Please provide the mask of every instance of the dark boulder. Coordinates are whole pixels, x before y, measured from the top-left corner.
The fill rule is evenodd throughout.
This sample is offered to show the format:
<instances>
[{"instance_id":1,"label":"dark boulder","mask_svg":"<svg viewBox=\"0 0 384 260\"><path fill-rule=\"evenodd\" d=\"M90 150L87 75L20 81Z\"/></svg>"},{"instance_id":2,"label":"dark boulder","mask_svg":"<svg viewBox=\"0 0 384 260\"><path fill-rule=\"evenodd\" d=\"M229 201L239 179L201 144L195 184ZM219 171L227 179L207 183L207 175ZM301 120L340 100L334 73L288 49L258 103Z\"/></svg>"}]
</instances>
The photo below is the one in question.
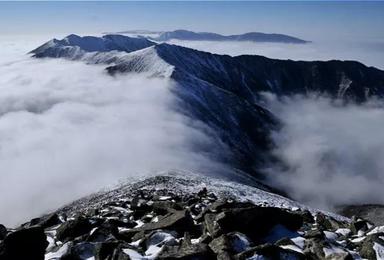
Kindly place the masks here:
<instances>
[{"instance_id":1,"label":"dark boulder","mask_svg":"<svg viewBox=\"0 0 384 260\"><path fill-rule=\"evenodd\" d=\"M184 234L184 232L188 232L195 236L199 233L198 227L194 225L193 220L187 210L180 211L176 211L168 214L160 218L158 222L153 222L147 223L140 227L125 231L119 233L119 237L124 240L130 242L128 241L139 239L143 237L147 234L154 230L171 230L176 232L179 234Z\"/></svg>"},{"instance_id":2,"label":"dark boulder","mask_svg":"<svg viewBox=\"0 0 384 260\"><path fill-rule=\"evenodd\" d=\"M353 258L351 254L347 251L341 248L340 245L331 243L326 240L318 238L310 238L305 241L304 253L307 258L310 259L321 259L348 260L352 260Z\"/></svg>"},{"instance_id":3,"label":"dark boulder","mask_svg":"<svg viewBox=\"0 0 384 260\"><path fill-rule=\"evenodd\" d=\"M45 228L49 228L53 226L57 225L61 223L61 221L58 215L56 214L50 214L52 215L45 216L39 224L40 225L45 229Z\"/></svg>"},{"instance_id":4,"label":"dark boulder","mask_svg":"<svg viewBox=\"0 0 384 260\"><path fill-rule=\"evenodd\" d=\"M206 196L208 192L206 187L205 187L201 189L197 194L198 197L202 197Z\"/></svg>"},{"instance_id":5,"label":"dark boulder","mask_svg":"<svg viewBox=\"0 0 384 260\"><path fill-rule=\"evenodd\" d=\"M243 208L248 208L253 206L255 205L249 202L240 202L229 200L218 200L216 201L215 201L201 212L199 215L197 215L195 219L198 221L202 221L204 218L206 214L213 213L217 214L221 212L226 209Z\"/></svg>"},{"instance_id":6,"label":"dark boulder","mask_svg":"<svg viewBox=\"0 0 384 260\"><path fill-rule=\"evenodd\" d=\"M147 250L149 247L154 245L159 246L167 245L169 246L173 246L178 244L177 240L173 237L177 236L177 233L173 232L165 232L160 230L158 231L153 231L147 235L145 237L140 243L139 246L145 250Z\"/></svg>"},{"instance_id":7,"label":"dark boulder","mask_svg":"<svg viewBox=\"0 0 384 260\"><path fill-rule=\"evenodd\" d=\"M27 226L31 226L38 225L44 228L44 229L57 225L61 223L59 216L56 214L51 214L39 218L35 218L30 221L27 225Z\"/></svg>"},{"instance_id":8,"label":"dark boulder","mask_svg":"<svg viewBox=\"0 0 384 260\"><path fill-rule=\"evenodd\" d=\"M254 259L261 259L274 260L283 259L302 260L307 259L304 255L298 252L292 250L286 249L281 248L277 246L269 244L266 244L255 247L254 247L237 255L236 254L236 259L242 260L249 259L255 256L259 256L259 258L254 257L256 258Z\"/></svg>"},{"instance_id":9,"label":"dark boulder","mask_svg":"<svg viewBox=\"0 0 384 260\"><path fill-rule=\"evenodd\" d=\"M94 252L95 254L95 260L100 260L111 259L112 256L115 250L119 245L119 242L113 241L115 242L106 242L96 243Z\"/></svg>"},{"instance_id":10,"label":"dark boulder","mask_svg":"<svg viewBox=\"0 0 384 260\"><path fill-rule=\"evenodd\" d=\"M329 216L327 216L321 213L318 213L316 216L316 223L318 224L319 228L319 229L333 231L337 230L337 229L346 227L347 226L343 223L336 220Z\"/></svg>"},{"instance_id":11,"label":"dark boulder","mask_svg":"<svg viewBox=\"0 0 384 260\"><path fill-rule=\"evenodd\" d=\"M146 235L145 234L143 231L136 229L129 229L131 230L127 230L119 232L116 236L117 239L120 240L127 242L132 242L142 238Z\"/></svg>"},{"instance_id":12,"label":"dark boulder","mask_svg":"<svg viewBox=\"0 0 384 260\"><path fill-rule=\"evenodd\" d=\"M7 229L4 225L0 224L0 240L2 240L6 237L7 233Z\"/></svg>"},{"instance_id":13,"label":"dark boulder","mask_svg":"<svg viewBox=\"0 0 384 260\"><path fill-rule=\"evenodd\" d=\"M2 247L0 251L0 259L8 260L21 259L36 260L40 260L44 259L45 250L48 244L43 228L36 226L34 227L24 228L8 234L4 239Z\"/></svg>"},{"instance_id":14,"label":"dark boulder","mask_svg":"<svg viewBox=\"0 0 384 260\"><path fill-rule=\"evenodd\" d=\"M323 239L316 236L317 237L312 238L308 238L305 240L304 253L308 259L324 259L325 257L324 251L323 248L327 246L326 242Z\"/></svg>"},{"instance_id":15,"label":"dark boulder","mask_svg":"<svg viewBox=\"0 0 384 260\"><path fill-rule=\"evenodd\" d=\"M166 215L162 218L160 218L158 222L154 222L148 223L141 227L140 229L145 230L151 230L160 229L173 230L179 233L179 234L183 234L185 232L190 231L190 229L193 229L194 225L193 221L188 211L186 210L182 210L180 211L176 211L172 213L170 213Z\"/></svg>"},{"instance_id":16,"label":"dark boulder","mask_svg":"<svg viewBox=\"0 0 384 260\"><path fill-rule=\"evenodd\" d=\"M252 206L254 207L226 209L215 216L207 214L205 218L205 225L207 229L213 237L226 233L236 231L244 234L256 241L260 241L274 227L279 224L290 230L295 231L301 227L303 223L303 219L300 215L291 213L282 209L270 207L266 207Z\"/></svg>"},{"instance_id":17,"label":"dark boulder","mask_svg":"<svg viewBox=\"0 0 384 260\"><path fill-rule=\"evenodd\" d=\"M285 237L281 239L276 242L275 245L280 246L292 245L296 246L296 244L290 239L286 237Z\"/></svg>"},{"instance_id":18,"label":"dark boulder","mask_svg":"<svg viewBox=\"0 0 384 260\"><path fill-rule=\"evenodd\" d=\"M173 259L188 260L196 259L201 260L206 260L215 259L216 257L208 246L208 245L200 243L196 244L193 244L188 241L184 240L181 245L171 246L165 246L158 255L157 259L165 259L169 260Z\"/></svg>"},{"instance_id":19,"label":"dark boulder","mask_svg":"<svg viewBox=\"0 0 384 260\"><path fill-rule=\"evenodd\" d=\"M221 236L213 240L209 243L209 247L213 250L212 251L219 255L225 255L227 254L232 255L240 253L249 249L251 244L248 238L243 234L235 232L231 232L231 233L221 235Z\"/></svg>"},{"instance_id":20,"label":"dark boulder","mask_svg":"<svg viewBox=\"0 0 384 260\"><path fill-rule=\"evenodd\" d=\"M302 211L298 211L294 213L297 214L298 214L302 216L304 222L310 224L316 223L315 222L315 220L313 216L310 211L306 210Z\"/></svg>"},{"instance_id":21,"label":"dark boulder","mask_svg":"<svg viewBox=\"0 0 384 260\"><path fill-rule=\"evenodd\" d=\"M109 239L109 240L114 239L117 234L118 234L118 227L108 222L106 222L104 223L98 227L88 236L87 241L92 242L103 242Z\"/></svg>"},{"instance_id":22,"label":"dark boulder","mask_svg":"<svg viewBox=\"0 0 384 260\"><path fill-rule=\"evenodd\" d=\"M113 260L131 260L131 258L120 249L115 251L110 259Z\"/></svg>"},{"instance_id":23,"label":"dark boulder","mask_svg":"<svg viewBox=\"0 0 384 260\"><path fill-rule=\"evenodd\" d=\"M325 239L325 235L323 231L316 229L314 230L310 230L305 233L304 237L307 239L315 238L316 239L321 239L319 240Z\"/></svg>"},{"instance_id":24,"label":"dark boulder","mask_svg":"<svg viewBox=\"0 0 384 260\"><path fill-rule=\"evenodd\" d=\"M161 215L165 215L169 213L172 213L179 210L183 210L183 207L178 204L178 203L170 201L156 201L151 205L152 207L152 209L156 214Z\"/></svg>"},{"instance_id":25,"label":"dark boulder","mask_svg":"<svg viewBox=\"0 0 384 260\"><path fill-rule=\"evenodd\" d=\"M64 223L57 229L56 238L61 241L65 241L76 238L76 237L81 236L91 231L93 227L89 220L83 217L77 217L76 219L72 220L70 220Z\"/></svg>"},{"instance_id":26,"label":"dark boulder","mask_svg":"<svg viewBox=\"0 0 384 260\"><path fill-rule=\"evenodd\" d=\"M206 232L208 232L211 237L217 237L221 235L223 233L221 228L217 221L218 218L223 217L224 217L224 214L218 215L210 213L206 214L205 213L204 221L204 225Z\"/></svg>"},{"instance_id":27,"label":"dark boulder","mask_svg":"<svg viewBox=\"0 0 384 260\"><path fill-rule=\"evenodd\" d=\"M96 249L95 248L95 244L87 242L81 242L76 244L72 244L69 249L60 259L63 260L81 260L90 258L95 256Z\"/></svg>"},{"instance_id":28,"label":"dark boulder","mask_svg":"<svg viewBox=\"0 0 384 260\"><path fill-rule=\"evenodd\" d=\"M124 221L117 219L108 219L107 222L114 226L119 227L128 228L132 228L136 226L137 224L136 222L128 220L129 221Z\"/></svg>"},{"instance_id":29,"label":"dark boulder","mask_svg":"<svg viewBox=\"0 0 384 260\"><path fill-rule=\"evenodd\" d=\"M142 218L145 215L152 211L152 207L148 202L146 199L143 199L139 197L135 197L132 201L130 205L130 209L133 210L133 213L132 213L135 220Z\"/></svg>"},{"instance_id":30,"label":"dark boulder","mask_svg":"<svg viewBox=\"0 0 384 260\"><path fill-rule=\"evenodd\" d=\"M376 259L376 253L373 247L375 243L380 245L383 246L384 246L384 242L380 237L380 236L384 236L384 234L380 233L376 234L375 234L367 236L363 241L360 248L359 252L361 256L361 257L369 259Z\"/></svg>"},{"instance_id":31,"label":"dark boulder","mask_svg":"<svg viewBox=\"0 0 384 260\"><path fill-rule=\"evenodd\" d=\"M131 260L130 256L126 253L125 254L124 250L132 250L133 252L137 252L138 255L143 255L143 252L132 246L128 244L124 243L119 243L115 249L114 250L111 256L106 258L102 258L98 259L99 258L95 257L96 259L94 260ZM145 258L143 257L142 257L143 260ZM139 258L140 259L142 258L141 257ZM133 259L138 259L136 258L135 258Z\"/></svg>"}]
</instances>

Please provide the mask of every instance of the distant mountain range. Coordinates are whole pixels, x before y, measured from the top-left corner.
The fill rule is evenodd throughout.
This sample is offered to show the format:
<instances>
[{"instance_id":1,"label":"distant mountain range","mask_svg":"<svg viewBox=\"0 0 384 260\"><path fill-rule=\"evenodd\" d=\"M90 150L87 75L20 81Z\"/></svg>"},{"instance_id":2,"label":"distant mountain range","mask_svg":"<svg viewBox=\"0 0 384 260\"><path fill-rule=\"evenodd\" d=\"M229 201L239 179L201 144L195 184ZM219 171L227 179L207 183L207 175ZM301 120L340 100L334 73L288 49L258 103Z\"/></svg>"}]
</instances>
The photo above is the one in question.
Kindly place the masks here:
<instances>
[{"instance_id":1,"label":"distant mountain range","mask_svg":"<svg viewBox=\"0 0 384 260\"><path fill-rule=\"evenodd\" d=\"M325 93L335 98L350 99L361 102L373 95L384 98L384 71L372 67L368 67L356 61L312 61L314 62L270 59L260 56L245 55L234 57L226 55L218 55L164 43L158 44L145 39L114 35L107 35L100 38L94 37L80 37L71 35L61 40L53 40L32 51L36 58L51 57L85 61L89 63L100 63L108 65L107 70L110 74L134 72L144 72L152 76L173 78L178 84L173 91L178 100L177 109L194 119L199 120L210 126L231 149L234 155L230 163L235 167L256 176L258 169L270 159L268 151L272 144L269 139L270 130L280 126L275 116L264 107L261 96L261 92L270 92L279 95L306 94L312 92Z\"/></svg>"},{"instance_id":2,"label":"distant mountain range","mask_svg":"<svg viewBox=\"0 0 384 260\"><path fill-rule=\"evenodd\" d=\"M227 36L215 33L207 32L196 32L185 30L174 30L176 31L163 32L157 37L148 38L157 41L167 41L175 39L176 40L204 41L240 41L263 42L287 43L298 44L302 44L309 42L298 38L287 35L281 34L272 34L257 32L250 32L242 34L234 35L227 35Z\"/></svg>"}]
</instances>

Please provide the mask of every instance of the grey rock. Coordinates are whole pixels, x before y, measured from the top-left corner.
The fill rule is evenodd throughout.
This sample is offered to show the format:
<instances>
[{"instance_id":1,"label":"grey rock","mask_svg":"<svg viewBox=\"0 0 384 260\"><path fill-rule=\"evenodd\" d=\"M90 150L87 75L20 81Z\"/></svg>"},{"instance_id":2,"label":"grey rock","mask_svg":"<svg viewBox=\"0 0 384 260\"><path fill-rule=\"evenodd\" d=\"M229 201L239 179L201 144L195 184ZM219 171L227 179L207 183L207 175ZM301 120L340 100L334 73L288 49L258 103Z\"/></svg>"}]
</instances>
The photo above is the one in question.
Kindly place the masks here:
<instances>
[{"instance_id":1,"label":"grey rock","mask_svg":"<svg viewBox=\"0 0 384 260\"><path fill-rule=\"evenodd\" d=\"M133 240L134 241L138 239L142 238L147 234L154 230L171 230L176 232L179 234L184 234L184 232L189 232L196 233L197 230L190 215L186 209L181 211L177 211L168 214L160 218L158 222L147 223L142 226L138 228L135 228L131 230L125 231L119 233L119 237L123 239L128 242Z\"/></svg>"},{"instance_id":2,"label":"grey rock","mask_svg":"<svg viewBox=\"0 0 384 260\"><path fill-rule=\"evenodd\" d=\"M61 260L84 260L95 256L96 250L95 244L87 242L81 242L76 244L72 244L69 249L68 252L61 257Z\"/></svg>"},{"instance_id":3,"label":"grey rock","mask_svg":"<svg viewBox=\"0 0 384 260\"><path fill-rule=\"evenodd\" d=\"M178 203L170 201L154 201L152 205L152 209L156 214L161 215L165 215L169 213L172 213L176 211L184 209Z\"/></svg>"},{"instance_id":4,"label":"grey rock","mask_svg":"<svg viewBox=\"0 0 384 260\"><path fill-rule=\"evenodd\" d=\"M236 232L230 232L232 233L225 234L213 240L209 243L209 247L217 254L219 254L222 252L226 252L232 255L240 253L249 249L251 245L244 244L244 242L239 238L241 237L249 241L249 239L243 234Z\"/></svg>"},{"instance_id":5,"label":"grey rock","mask_svg":"<svg viewBox=\"0 0 384 260\"><path fill-rule=\"evenodd\" d=\"M92 242L103 242L107 240L108 239L114 239L117 234L118 234L118 227L108 222L106 222L104 223L98 227L88 236L87 241Z\"/></svg>"},{"instance_id":6,"label":"grey rock","mask_svg":"<svg viewBox=\"0 0 384 260\"><path fill-rule=\"evenodd\" d=\"M374 243L377 243L383 246L384 246L384 242L380 237L379 238L380 234L374 234L372 235L370 235L365 238L362 243L359 252L361 256L361 257L369 259L376 259L376 253L374 249L373 250ZM384 234L382 234L380 235L384 235Z\"/></svg>"},{"instance_id":7,"label":"grey rock","mask_svg":"<svg viewBox=\"0 0 384 260\"><path fill-rule=\"evenodd\" d=\"M206 214L204 218L204 225L206 230L209 234L212 237L216 237L222 234L222 231L220 226L217 221L217 219L224 216L223 214L221 215L222 216L210 213L208 214Z\"/></svg>"},{"instance_id":8,"label":"grey rock","mask_svg":"<svg viewBox=\"0 0 384 260\"><path fill-rule=\"evenodd\" d=\"M325 235L322 230L314 229L316 230L310 230L305 233L304 237L308 239L314 238L317 239L325 239Z\"/></svg>"},{"instance_id":9,"label":"grey rock","mask_svg":"<svg viewBox=\"0 0 384 260\"><path fill-rule=\"evenodd\" d=\"M339 228L347 227L346 224L340 222L336 220L329 216L325 216L324 214L320 213L319 212L316 216L316 222L318 225L320 229L325 230L334 231Z\"/></svg>"},{"instance_id":10,"label":"grey rock","mask_svg":"<svg viewBox=\"0 0 384 260\"><path fill-rule=\"evenodd\" d=\"M42 217L40 218L35 218L33 219L28 223L24 226L27 227L37 225L38 225L44 228L44 229L60 224L61 222L58 215L55 212L54 214L50 214Z\"/></svg>"},{"instance_id":11,"label":"grey rock","mask_svg":"<svg viewBox=\"0 0 384 260\"><path fill-rule=\"evenodd\" d=\"M57 229L56 238L61 241L65 241L71 239L73 239L77 237L85 234L89 232L90 232L93 227L93 226L89 221L89 220L83 217L77 217L76 219L72 220L70 220L64 223Z\"/></svg>"},{"instance_id":12,"label":"grey rock","mask_svg":"<svg viewBox=\"0 0 384 260\"><path fill-rule=\"evenodd\" d=\"M306 259L304 255L295 251L286 249L283 249L277 246L269 244L265 244L263 245L257 246L250 249L235 256L236 259L240 260L244 260L250 258L255 255L262 256L263 258L261 259L272 260L283 259L302 260Z\"/></svg>"},{"instance_id":13,"label":"grey rock","mask_svg":"<svg viewBox=\"0 0 384 260\"><path fill-rule=\"evenodd\" d=\"M228 233L234 231L240 232L246 235L256 241L262 240L263 237L274 227L279 224L284 226L288 229L294 231L298 230L303 225L303 220L301 216L297 214L293 214L278 208L253 206L248 208L242 208L226 209L221 213L217 215L213 221L213 228L218 227L220 227L213 230L221 230L220 232L216 232L211 236L220 235L221 232ZM212 228L207 226L208 230ZM207 223L212 225L212 220L211 223Z\"/></svg>"},{"instance_id":14,"label":"grey rock","mask_svg":"<svg viewBox=\"0 0 384 260\"><path fill-rule=\"evenodd\" d=\"M157 258L158 259L174 259L193 260L191 259L206 260L213 259L215 258L213 253L209 247L205 244L200 243L196 244L192 244L188 242L183 242L181 245L177 246L165 246L160 253Z\"/></svg>"},{"instance_id":15,"label":"grey rock","mask_svg":"<svg viewBox=\"0 0 384 260\"><path fill-rule=\"evenodd\" d=\"M323 250L323 248L327 245L323 239L321 238L316 237L314 238L310 238L305 240L304 249L303 251L306 256L311 259L323 259L325 258L325 254Z\"/></svg>"}]
</instances>

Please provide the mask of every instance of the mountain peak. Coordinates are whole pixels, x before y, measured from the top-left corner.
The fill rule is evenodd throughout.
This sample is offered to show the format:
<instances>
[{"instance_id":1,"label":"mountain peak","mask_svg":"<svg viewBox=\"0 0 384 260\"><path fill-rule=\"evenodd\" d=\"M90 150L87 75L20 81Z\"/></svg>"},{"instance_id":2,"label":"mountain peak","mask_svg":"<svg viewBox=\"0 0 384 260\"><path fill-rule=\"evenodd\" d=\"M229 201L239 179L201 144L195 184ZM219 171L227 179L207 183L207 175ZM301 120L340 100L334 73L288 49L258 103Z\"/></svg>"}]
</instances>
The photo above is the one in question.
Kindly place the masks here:
<instances>
[{"instance_id":1,"label":"mountain peak","mask_svg":"<svg viewBox=\"0 0 384 260\"><path fill-rule=\"evenodd\" d=\"M180 40L187 40L220 41L241 41L262 42L266 42L285 43L300 44L307 43L309 42L292 36L282 34L278 34L274 33L272 34L257 32L250 32L242 34L234 35L228 35L228 36L215 33L207 32L195 32L187 30L181 29L177 29L179 30L164 32L157 37L151 39L159 41Z\"/></svg>"},{"instance_id":2,"label":"mountain peak","mask_svg":"<svg viewBox=\"0 0 384 260\"><path fill-rule=\"evenodd\" d=\"M79 58L90 52L107 52L112 51L131 52L155 45L155 43L144 38L137 38L120 35L105 35L101 37L91 36L79 36L75 34L71 34L61 40L54 39L31 51L35 57L52 57Z\"/></svg>"}]
</instances>

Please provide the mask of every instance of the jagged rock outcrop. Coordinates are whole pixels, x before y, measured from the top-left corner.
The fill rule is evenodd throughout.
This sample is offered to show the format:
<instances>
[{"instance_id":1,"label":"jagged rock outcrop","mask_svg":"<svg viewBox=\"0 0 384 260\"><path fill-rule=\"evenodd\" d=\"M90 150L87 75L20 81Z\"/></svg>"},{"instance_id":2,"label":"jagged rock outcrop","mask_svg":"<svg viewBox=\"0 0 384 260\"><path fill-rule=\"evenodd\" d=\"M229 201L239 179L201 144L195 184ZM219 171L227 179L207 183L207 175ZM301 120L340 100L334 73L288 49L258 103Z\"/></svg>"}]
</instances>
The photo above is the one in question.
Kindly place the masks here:
<instances>
[{"instance_id":1,"label":"jagged rock outcrop","mask_svg":"<svg viewBox=\"0 0 384 260\"><path fill-rule=\"evenodd\" d=\"M6 237L0 243L0 260L21 259L98 259L120 260L125 259L250 259L357 259L361 256L370 259L378 259L382 256L384 245L383 235L384 227L376 227L364 220L357 218L350 220L334 215L312 211L298 207L278 208L247 201L240 201L231 195L230 190L225 193L216 193L211 187L198 189L186 190L181 183L187 179L158 176L105 193L95 195L73 203L53 213L60 220L55 226L41 226L44 222L29 222L16 229L8 229ZM177 188L165 187L170 184Z\"/></svg>"}]
</instances>

